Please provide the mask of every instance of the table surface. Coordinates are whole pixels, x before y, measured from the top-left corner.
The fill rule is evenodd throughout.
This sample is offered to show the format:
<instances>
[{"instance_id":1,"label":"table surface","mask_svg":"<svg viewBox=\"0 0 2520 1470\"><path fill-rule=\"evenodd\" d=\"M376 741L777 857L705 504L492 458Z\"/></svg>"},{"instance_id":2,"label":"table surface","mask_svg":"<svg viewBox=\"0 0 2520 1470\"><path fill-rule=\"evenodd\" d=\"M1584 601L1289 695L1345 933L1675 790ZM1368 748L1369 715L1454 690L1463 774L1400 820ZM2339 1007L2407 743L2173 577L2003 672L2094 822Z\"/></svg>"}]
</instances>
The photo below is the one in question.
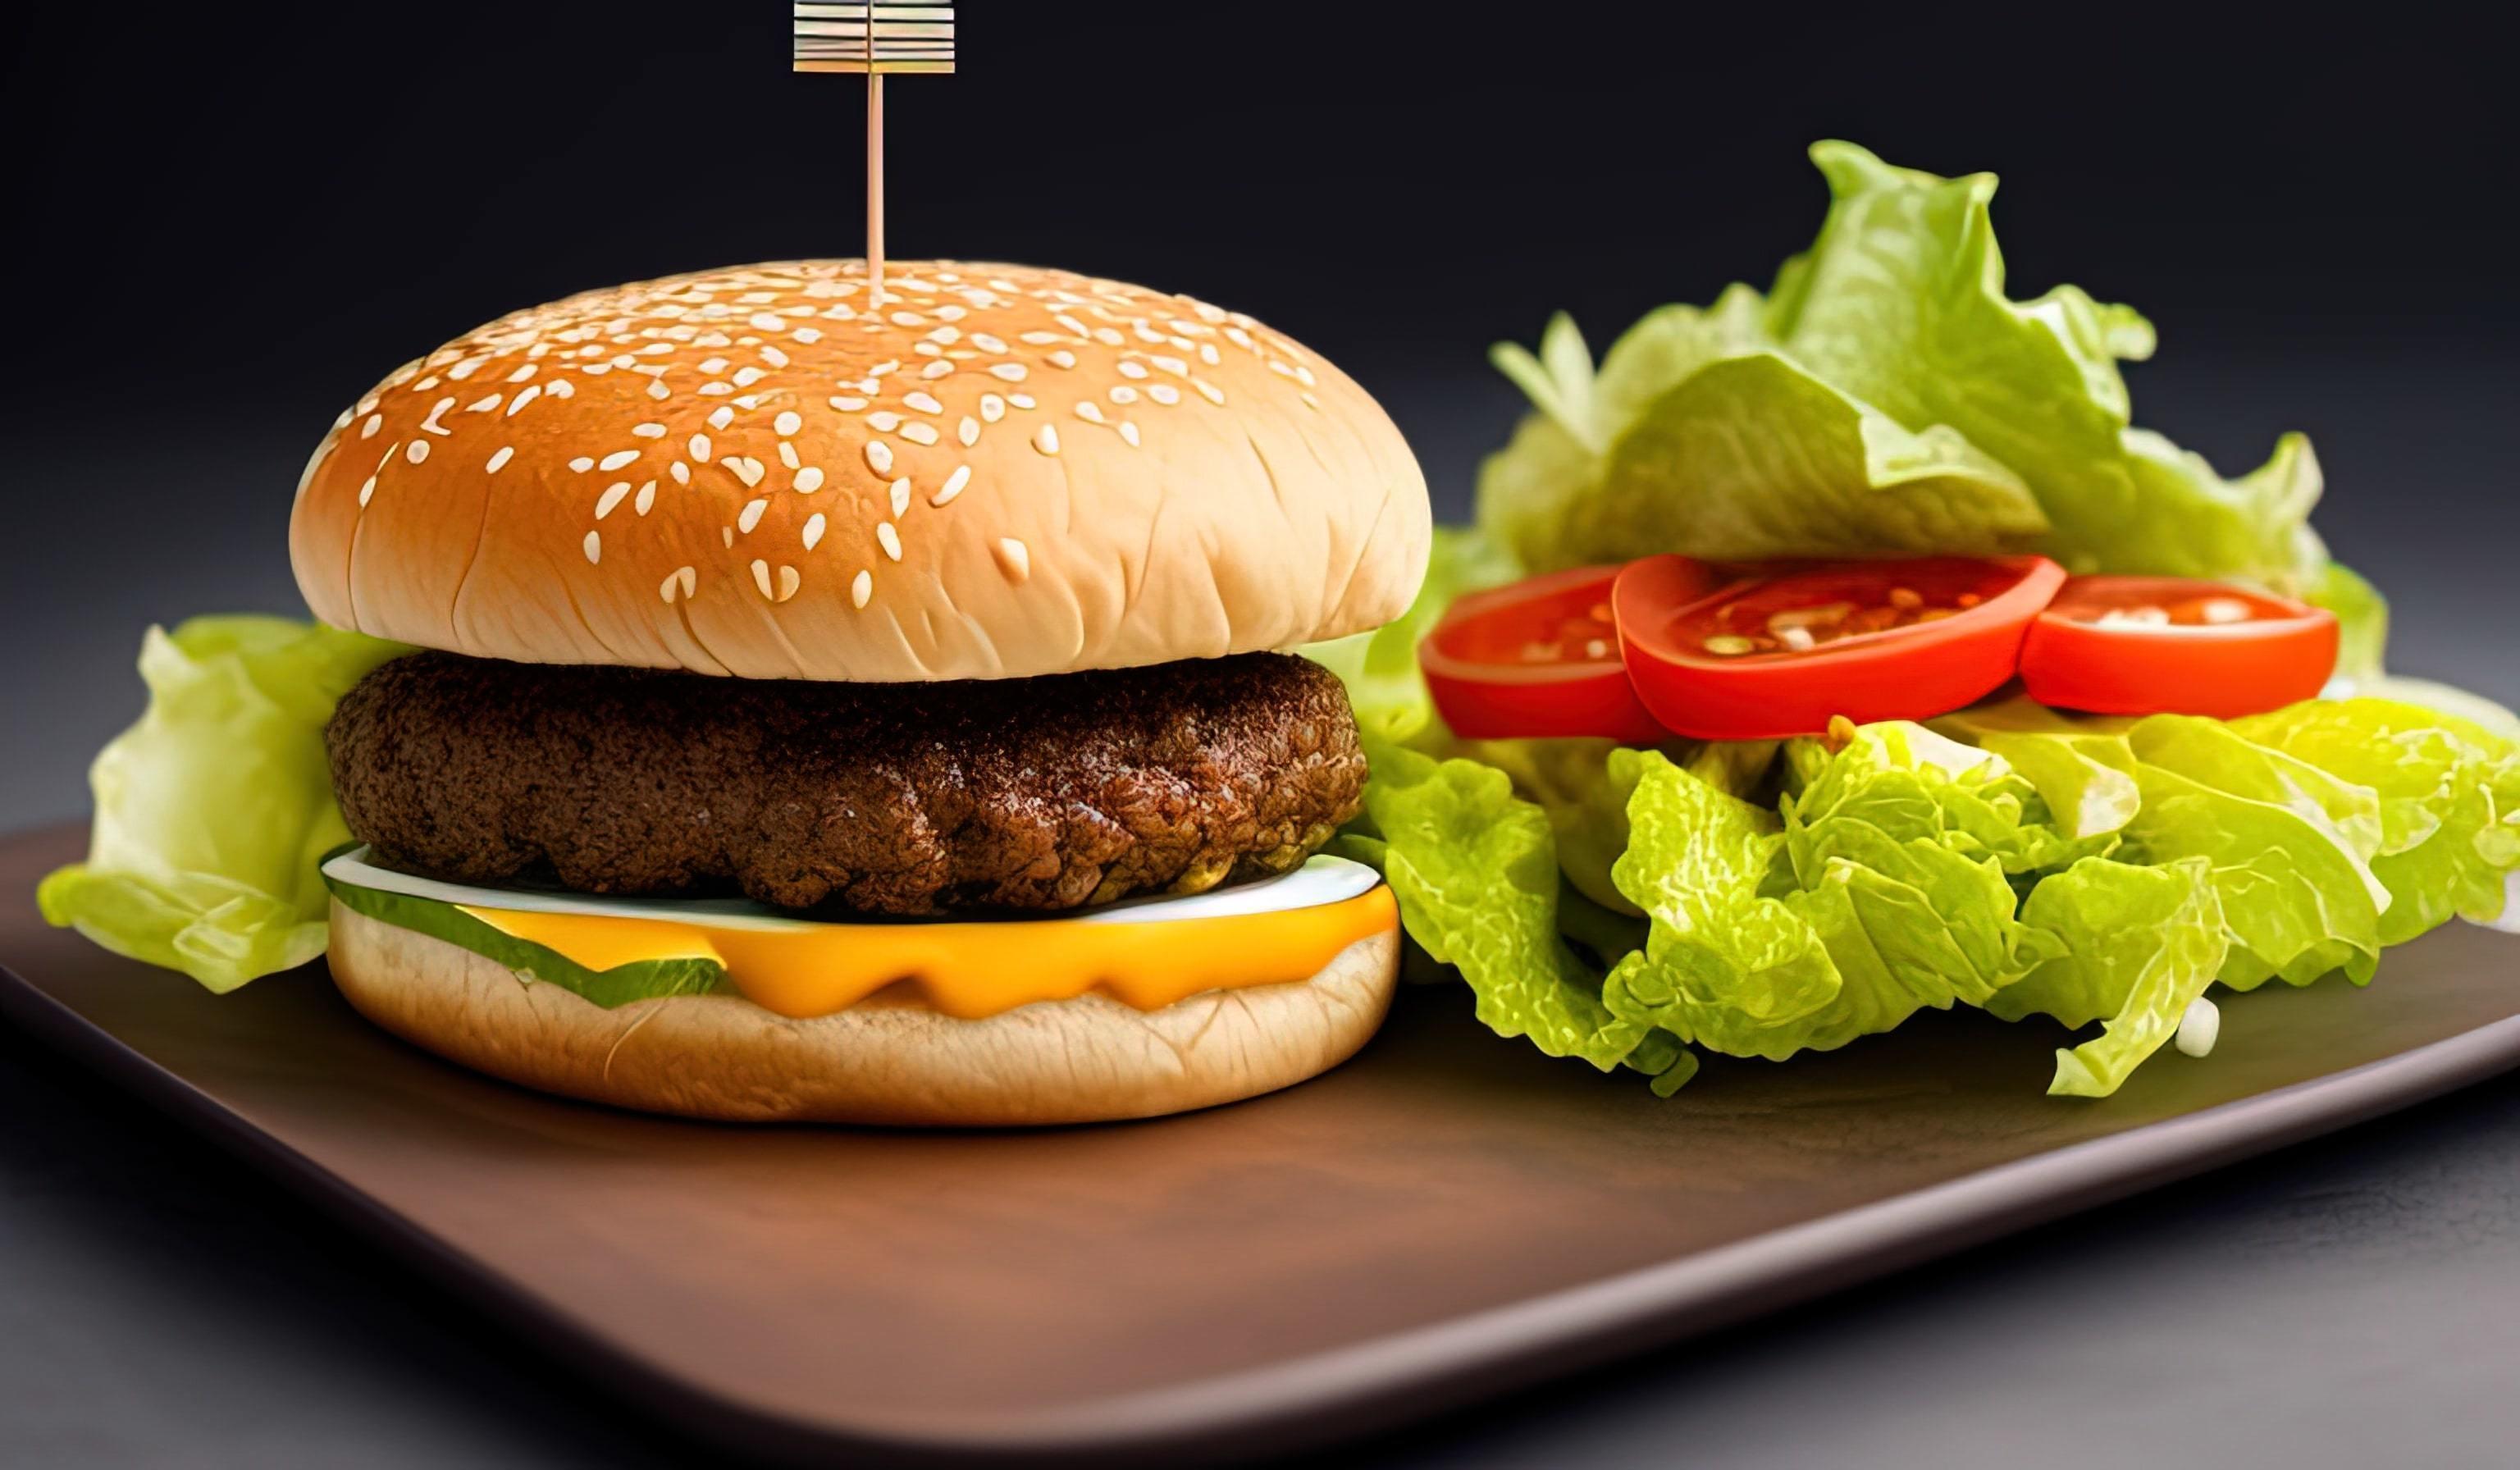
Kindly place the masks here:
<instances>
[{"instance_id":1,"label":"table surface","mask_svg":"<svg viewBox=\"0 0 2520 1470\"><path fill-rule=\"evenodd\" d=\"M1508 1399L1370 1447L1380 1462L1404 1465L1618 1465L1684 1455L1702 1465L2068 1466L2275 1461L2295 1466L2498 1464L2520 1437L2509 1365L2520 1360L2520 1078L2505 1078L2380 1122L2043 1229L1746 1327ZM85 1074L0 1031L0 1463L195 1466L670 1464L702 1455L593 1385L559 1373L315 1212ZM2506 551L2520 536L2520 500L2462 493L2490 463L2510 369L2446 374L2428 361L2348 356L2318 366L2203 364L2185 380L2149 369L2139 401L2185 406L2158 426L2233 466L2295 423L2317 431L2339 498L2320 522L2397 600L2403 666L2520 700L2520 653L2479 630L2512 626ZM80 812L85 756L138 707L129 662L139 625L196 611L291 603L280 531L302 444L273 423L90 460L51 455L37 476L66 518L113 495L153 497L124 540L10 572L0 602L9 627L44 629L10 653L11 717L0 721L0 829ZM1505 401L1481 379L1380 385L1453 514ZM2461 523L2432 526L2408 509L2453 504ZM119 557L154 556L158 575L131 578ZM75 588L84 615L51 618Z\"/></svg>"}]
</instances>

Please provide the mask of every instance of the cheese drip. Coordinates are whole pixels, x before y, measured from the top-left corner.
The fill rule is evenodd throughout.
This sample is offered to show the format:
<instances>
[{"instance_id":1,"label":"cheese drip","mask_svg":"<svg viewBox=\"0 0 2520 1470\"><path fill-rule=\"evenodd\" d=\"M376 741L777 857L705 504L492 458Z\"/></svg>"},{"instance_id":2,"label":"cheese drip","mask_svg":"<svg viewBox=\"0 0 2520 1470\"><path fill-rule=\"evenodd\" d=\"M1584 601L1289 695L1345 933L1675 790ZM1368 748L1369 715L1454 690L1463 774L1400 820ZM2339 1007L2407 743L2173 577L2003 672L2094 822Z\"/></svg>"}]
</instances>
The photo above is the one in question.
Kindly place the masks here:
<instances>
[{"instance_id":1,"label":"cheese drip","mask_svg":"<svg viewBox=\"0 0 2520 1470\"><path fill-rule=\"evenodd\" d=\"M707 921L519 911L461 904L460 911L505 934L548 949L596 971L647 960L701 958L719 961L738 993L775 1014L801 1019L832 1014L899 982L909 984L933 1009L962 1019L979 1019L1036 1002L1068 1000L1095 991L1141 1010L1155 1010L1201 992L1308 979L1350 944L1397 926L1396 902L1388 886L1356 897L1293 910L1117 924L1061 919L881 924L821 923L786 928L718 925Z\"/></svg>"}]
</instances>

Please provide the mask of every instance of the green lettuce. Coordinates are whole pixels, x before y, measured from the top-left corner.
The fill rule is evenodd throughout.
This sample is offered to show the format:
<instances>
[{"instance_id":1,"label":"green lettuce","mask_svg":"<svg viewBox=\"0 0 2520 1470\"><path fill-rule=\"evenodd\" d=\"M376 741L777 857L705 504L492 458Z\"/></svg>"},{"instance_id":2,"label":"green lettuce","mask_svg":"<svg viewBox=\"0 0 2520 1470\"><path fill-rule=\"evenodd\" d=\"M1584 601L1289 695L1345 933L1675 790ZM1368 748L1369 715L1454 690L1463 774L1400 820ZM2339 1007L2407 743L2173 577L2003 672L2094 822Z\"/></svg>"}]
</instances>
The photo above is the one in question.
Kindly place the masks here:
<instances>
[{"instance_id":1,"label":"green lettuce","mask_svg":"<svg viewBox=\"0 0 2520 1470\"><path fill-rule=\"evenodd\" d=\"M1608 976L1604 997L1612 1011L1710 1050L1776 1060L1892 1029L1919 1009L1981 1004L2057 952L2051 938L2018 920L2016 896L1995 852L2027 844L1993 829L2004 822L2003 805L1981 794L2007 778L2001 761L1980 751L1957 774L1934 763L1958 747L1912 725L1869 727L1841 754L1802 741L1788 759L1809 778L1779 812L1733 798L1656 754L1644 754L1629 812L1632 842L1613 871L1622 891L1652 919L1646 947L1624 958Z\"/></svg>"},{"instance_id":2,"label":"green lettuce","mask_svg":"<svg viewBox=\"0 0 2520 1470\"><path fill-rule=\"evenodd\" d=\"M2042 1012L2076 1030L2104 1022L2103 1034L2073 1048L2059 1048L2051 1094L2106 1097L2138 1065L2171 1040L2188 1009L2208 989L2222 967L2229 943L2217 889L2207 861L2195 857L2150 868L2093 856L2037 883L2022 907L2022 920L2057 941L2061 952L1993 997L1986 1008L2011 1022Z\"/></svg>"},{"instance_id":3,"label":"green lettuce","mask_svg":"<svg viewBox=\"0 0 2520 1470\"><path fill-rule=\"evenodd\" d=\"M2066 286L2025 302L2010 299L1991 222L1992 175L1949 179L1889 165L1849 143L1821 143L1812 151L1833 196L1817 243L1782 268L1769 293L1734 285L1711 308L1667 307L1650 314L1613 346L1597 374L1571 322L1553 322L1537 356L1504 346L1494 356L1536 405L1511 442L1481 468L1479 524L1534 571L1668 551L1720 559L2043 550L2075 570L2195 575L2251 582L2335 605L2347 625L2346 669L2376 669L2385 610L2366 583L2331 563L2307 520L2322 485L2316 457L2300 436L2285 436L2265 466L2232 481L2159 435L2135 426L2119 362L2149 356L2155 334L2141 315Z\"/></svg>"},{"instance_id":4,"label":"green lettuce","mask_svg":"<svg viewBox=\"0 0 2520 1470\"><path fill-rule=\"evenodd\" d=\"M105 747L90 769L96 811L88 860L48 874L38 889L39 908L51 924L69 926L111 951L189 974L214 992L228 992L255 977L304 963L324 952L327 891L316 869L321 855L349 837L333 798L322 732L337 700L371 668L407 650L400 645L274 616L195 617L173 630L149 629L138 664L151 699L142 719Z\"/></svg>"}]
</instances>

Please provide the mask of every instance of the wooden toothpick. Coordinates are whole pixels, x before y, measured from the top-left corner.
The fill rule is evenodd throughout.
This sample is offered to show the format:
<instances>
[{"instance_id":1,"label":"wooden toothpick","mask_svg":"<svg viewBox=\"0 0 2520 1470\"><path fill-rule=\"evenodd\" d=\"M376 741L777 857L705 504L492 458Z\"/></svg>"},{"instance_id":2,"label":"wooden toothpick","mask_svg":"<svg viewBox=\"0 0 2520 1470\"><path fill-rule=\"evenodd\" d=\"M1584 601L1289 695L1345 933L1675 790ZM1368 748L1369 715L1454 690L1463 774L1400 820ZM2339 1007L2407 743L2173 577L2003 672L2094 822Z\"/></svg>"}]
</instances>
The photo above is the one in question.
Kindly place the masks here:
<instances>
[{"instance_id":1,"label":"wooden toothpick","mask_svg":"<svg viewBox=\"0 0 2520 1470\"><path fill-rule=\"evenodd\" d=\"M884 224L883 131L883 77L890 72L952 72L955 68L955 29L952 4L911 0L795 0L793 70L855 73L867 76L866 255L871 303L883 300Z\"/></svg>"}]
</instances>

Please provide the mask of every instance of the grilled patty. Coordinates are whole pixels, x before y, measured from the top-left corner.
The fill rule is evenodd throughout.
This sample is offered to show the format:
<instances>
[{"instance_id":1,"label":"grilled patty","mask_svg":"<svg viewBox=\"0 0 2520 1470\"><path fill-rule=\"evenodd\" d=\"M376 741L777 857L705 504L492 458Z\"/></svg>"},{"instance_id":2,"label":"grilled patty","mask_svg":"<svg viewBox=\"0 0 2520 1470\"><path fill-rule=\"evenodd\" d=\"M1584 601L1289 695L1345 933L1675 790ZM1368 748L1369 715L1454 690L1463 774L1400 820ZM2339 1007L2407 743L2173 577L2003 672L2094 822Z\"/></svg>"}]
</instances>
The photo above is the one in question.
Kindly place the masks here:
<instances>
[{"instance_id":1,"label":"grilled patty","mask_svg":"<svg viewBox=\"0 0 2520 1470\"><path fill-rule=\"evenodd\" d=\"M1334 676L1302 658L1266 653L1019 680L880 685L743 680L618 668L526 665L424 651L380 666L342 699L327 732L335 788L349 828L390 865L466 882L542 881L588 893L660 895L739 891L766 904L907 915L957 910L1057 911L1151 891L1185 893L1293 868L1360 809L1366 767L1345 694Z\"/></svg>"}]
</instances>

